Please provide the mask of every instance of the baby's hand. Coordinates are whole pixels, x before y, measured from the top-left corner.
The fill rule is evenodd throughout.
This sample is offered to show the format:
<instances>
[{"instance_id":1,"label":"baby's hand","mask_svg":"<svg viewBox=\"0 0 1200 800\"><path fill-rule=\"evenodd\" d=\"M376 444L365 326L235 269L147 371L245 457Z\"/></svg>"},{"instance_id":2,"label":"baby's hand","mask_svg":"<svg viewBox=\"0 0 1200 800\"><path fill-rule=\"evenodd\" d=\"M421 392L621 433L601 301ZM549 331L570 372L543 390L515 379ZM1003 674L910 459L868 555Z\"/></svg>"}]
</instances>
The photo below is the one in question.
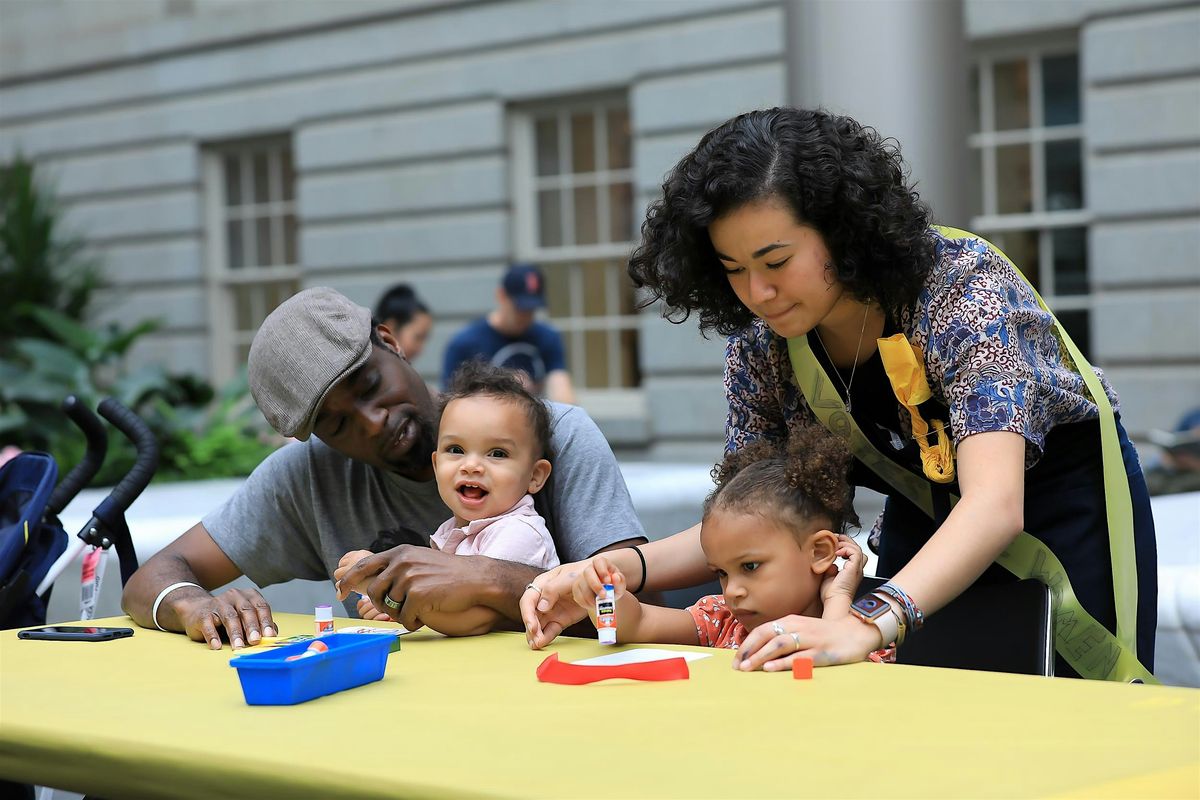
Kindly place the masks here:
<instances>
[{"instance_id":1,"label":"baby's hand","mask_svg":"<svg viewBox=\"0 0 1200 800\"><path fill-rule=\"evenodd\" d=\"M348 595L350 591L357 587L342 586L340 582L342 577L356 564L363 559L373 555L369 550L356 550L349 552L342 556L334 573L335 586L338 600L344 600Z\"/></svg>"},{"instance_id":2,"label":"baby's hand","mask_svg":"<svg viewBox=\"0 0 1200 800\"><path fill-rule=\"evenodd\" d=\"M366 621L393 621L391 617L375 608L369 598L362 595L357 603L357 610L360 618Z\"/></svg>"},{"instance_id":3,"label":"baby's hand","mask_svg":"<svg viewBox=\"0 0 1200 800\"><path fill-rule=\"evenodd\" d=\"M821 585L821 596L824 605L828 606L831 599L840 595L846 598L847 603L853 602L854 596L862 580L865 563L865 557L859 545L849 536L841 534L838 538L837 556L845 558L846 562L839 571L835 564L827 571Z\"/></svg>"}]
</instances>

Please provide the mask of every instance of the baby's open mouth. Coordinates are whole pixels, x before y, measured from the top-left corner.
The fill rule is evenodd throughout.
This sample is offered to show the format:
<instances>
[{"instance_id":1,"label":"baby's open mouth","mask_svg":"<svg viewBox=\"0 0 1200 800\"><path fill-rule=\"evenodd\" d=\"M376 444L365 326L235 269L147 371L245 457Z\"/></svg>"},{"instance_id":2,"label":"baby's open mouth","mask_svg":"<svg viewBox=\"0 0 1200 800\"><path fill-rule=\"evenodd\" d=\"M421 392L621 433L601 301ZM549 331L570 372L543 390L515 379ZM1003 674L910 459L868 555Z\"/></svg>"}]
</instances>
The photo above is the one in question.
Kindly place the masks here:
<instances>
[{"instance_id":1,"label":"baby's open mouth","mask_svg":"<svg viewBox=\"0 0 1200 800\"><path fill-rule=\"evenodd\" d=\"M488 493L486 489L474 484L464 484L458 487L457 492L466 499L471 500L482 500Z\"/></svg>"}]
</instances>

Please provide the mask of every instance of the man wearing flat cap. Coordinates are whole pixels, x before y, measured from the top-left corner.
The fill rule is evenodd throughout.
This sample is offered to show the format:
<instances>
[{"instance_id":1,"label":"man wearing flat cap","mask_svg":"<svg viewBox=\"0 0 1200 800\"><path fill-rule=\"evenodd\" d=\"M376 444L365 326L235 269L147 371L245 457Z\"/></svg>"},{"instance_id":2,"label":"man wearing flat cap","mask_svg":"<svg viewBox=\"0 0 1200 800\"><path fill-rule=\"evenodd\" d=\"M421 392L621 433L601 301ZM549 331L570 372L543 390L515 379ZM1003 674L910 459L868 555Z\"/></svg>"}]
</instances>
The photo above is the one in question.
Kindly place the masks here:
<instances>
[{"instance_id":1,"label":"man wearing flat cap","mask_svg":"<svg viewBox=\"0 0 1200 800\"><path fill-rule=\"evenodd\" d=\"M408 362L388 327L373 322L370 312L334 290L320 286L300 292L274 310L255 335L248 362L251 391L265 418L279 433L299 440L271 454L226 502L144 564L125 586L122 607L141 626L182 632L219 650L222 630L235 650L277 633L268 604L255 589L231 589L213 596L210 592L244 574L261 587L293 579L330 580L342 554L367 547L380 533L401 526L428 535L450 515L435 486L431 458L436 439L434 404L427 386ZM581 560L595 553L646 541L610 448L584 410L551 402L553 473L536 501L564 561ZM454 612L488 606L519 629L519 597L538 569L479 556L457 556L421 546L403 545L361 561L346 578L351 585L366 585L375 608L384 609L383 597L402 598L399 610L388 612L411 629L426 611Z\"/></svg>"}]
</instances>

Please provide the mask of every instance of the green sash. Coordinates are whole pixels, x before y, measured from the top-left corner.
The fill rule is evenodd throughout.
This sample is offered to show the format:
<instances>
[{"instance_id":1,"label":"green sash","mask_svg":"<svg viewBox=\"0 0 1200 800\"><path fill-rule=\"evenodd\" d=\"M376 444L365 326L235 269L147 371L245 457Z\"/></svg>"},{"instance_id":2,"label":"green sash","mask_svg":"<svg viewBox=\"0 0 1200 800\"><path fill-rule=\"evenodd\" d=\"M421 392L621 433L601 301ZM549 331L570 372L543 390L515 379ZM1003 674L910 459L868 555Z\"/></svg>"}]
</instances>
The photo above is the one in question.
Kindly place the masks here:
<instances>
[{"instance_id":1,"label":"green sash","mask_svg":"<svg viewBox=\"0 0 1200 800\"><path fill-rule=\"evenodd\" d=\"M1024 531L997 557L996 562L1019 578L1035 578L1049 585L1054 599L1056 649L1083 678L1129 681L1136 678L1146 683L1159 683L1136 658L1137 575L1134 554L1132 505L1112 408L1092 368L1055 318L1055 328L1099 409L1103 466L1117 624L1116 637L1080 606L1062 564L1044 543ZM844 403L808 345L807 336L788 339L789 356L798 386L816 417L827 429L847 441L855 456L932 518L934 512L931 482L909 471L877 451L846 412ZM945 238L981 238L962 230L936 227ZM1049 313L1049 309L1035 291L1040 306Z\"/></svg>"}]
</instances>

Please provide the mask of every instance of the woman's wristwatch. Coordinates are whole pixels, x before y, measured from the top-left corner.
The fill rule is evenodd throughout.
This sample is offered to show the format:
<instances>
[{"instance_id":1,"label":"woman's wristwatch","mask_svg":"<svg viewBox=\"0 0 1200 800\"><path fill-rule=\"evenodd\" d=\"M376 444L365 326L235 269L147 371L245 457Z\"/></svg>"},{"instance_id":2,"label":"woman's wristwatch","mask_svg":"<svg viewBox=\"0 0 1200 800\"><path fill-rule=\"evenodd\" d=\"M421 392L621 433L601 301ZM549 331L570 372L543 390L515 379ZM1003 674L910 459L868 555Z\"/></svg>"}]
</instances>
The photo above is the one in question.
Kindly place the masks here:
<instances>
[{"instance_id":1,"label":"woman's wristwatch","mask_svg":"<svg viewBox=\"0 0 1200 800\"><path fill-rule=\"evenodd\" d=\"M894 643L898 645L902 636L902 628L899 617L893 610L891 605L884 596L872 593L859 598L850 605L850 613L866 624L875 625L883 638L878 648L885 648Z\"/></svg>"}]
</instances>

